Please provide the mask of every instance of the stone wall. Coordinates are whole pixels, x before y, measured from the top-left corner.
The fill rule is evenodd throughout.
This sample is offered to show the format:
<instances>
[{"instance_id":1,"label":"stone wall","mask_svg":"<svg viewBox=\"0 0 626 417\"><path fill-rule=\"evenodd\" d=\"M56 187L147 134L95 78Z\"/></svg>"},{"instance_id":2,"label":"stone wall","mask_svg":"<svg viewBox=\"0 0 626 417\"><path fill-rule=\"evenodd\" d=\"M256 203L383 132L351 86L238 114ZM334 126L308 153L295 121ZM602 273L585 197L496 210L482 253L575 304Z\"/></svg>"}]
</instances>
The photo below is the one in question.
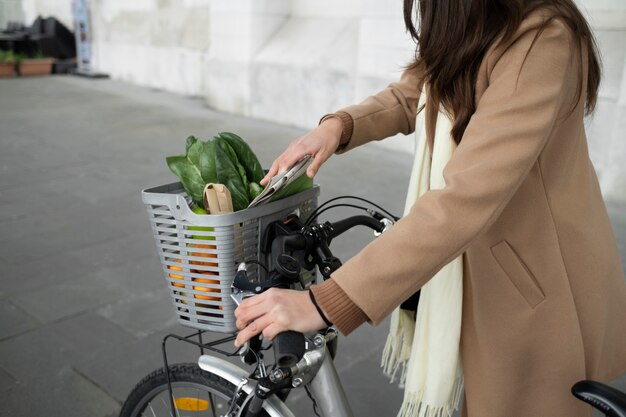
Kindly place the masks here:
<instances>
[{"instance_id":1,"label":"stone wall","mask_svg":"<svg viewBox=\"0 0 626 417\"><path fill-rule=\"evenodd\" d=\"M399 77L403 66L411 60L414 46L405 32L400 0L164 0L94 0L90 2L93 33L93 66L114 78L154 88L204 97L208 105L219 110L306 128L314 126L321 115L361 100ZM626 2L622 0L577 0L592 22L602 52L605 72L597 111L588 121L591 156L597 168L605 195L609 198L626 201L626 59ZM22 0L25 20L29 23L37 14L55 15L71 27L71 0ZM384 147L411 152L413 139L400 136L380 143ZM1 5L20 0L0 0Z\"/></svg>"}]
</instances>

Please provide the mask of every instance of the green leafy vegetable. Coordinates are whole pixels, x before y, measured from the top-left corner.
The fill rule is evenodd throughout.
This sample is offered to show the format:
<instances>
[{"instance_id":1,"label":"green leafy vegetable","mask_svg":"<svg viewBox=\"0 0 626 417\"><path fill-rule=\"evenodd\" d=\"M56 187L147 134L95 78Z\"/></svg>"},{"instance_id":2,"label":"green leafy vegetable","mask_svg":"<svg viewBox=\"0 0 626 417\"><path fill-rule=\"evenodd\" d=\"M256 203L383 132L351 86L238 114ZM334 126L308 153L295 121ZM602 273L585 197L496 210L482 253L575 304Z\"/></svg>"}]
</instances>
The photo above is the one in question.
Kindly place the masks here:
<instances>
[{"instance_id":1,"label":"green leafy vegetable","mask_svg":"<svg viewBox=\"0 0 626 417\"><path fill-rule=\"evenodd\" d=\"M216 146L215 158L214 162L218 174L217 183L223 184L227 187L231 194L233 205L235 211L241 210L247 207L250 203L247 186L243 185L237 166L237 161L231 160L231 155L220 146Z\"/></svg>"},{"instance_id":2,"label":"green leafy vegetable","mask_svg":"<svg viewBox=\"0 0 626 417\"><path fill-rule=\"evenodd\" d=\"M217 136L228 143L236 153L246 172L248 181L258 183L265 175L260 163L252 150L246 142L240 137L232 133L226 132L222 132Z\"/></svg>"},{"instance_id":3,"label":"green leafy vegetable","mask_svg":"<svg viewBox=\"0 0 626 417\"><path fill-rule=\"evenodd\" d=\"M223 132L211 139L204 141L192 136L186 139L186 154L166 157L167 165L173 173L178 176L187 193L198 207L203 207L203 193L205 185L209 183L215 183L224 184L231 193L234 211L246 209L251 201L261 193L263 188L258 184L265 174L258 159L250 147L241 137L229 132ZM313 182L306 175L302 176L272 198L272 202L312 187Z\"/></svg>"},{"instance_id":4,"label":"green leafy vegetable","mask_svg":"<svg viewBox=\"0 0 626 417\"><path fill-rule=\"evenodd\" d=\"M252 200L258 196L263 191L263 187L261 187L258 183L254 182L250 182L252 183L249 183L249 194Z\"/></svg>"},{"instance_id":5,"label":"green leafy vegetable","mask_svg":"<svg viewBox=\"0 0 626 417\"><path fill-rule=\"evenodd\" d=\"M205 184L205 180L202 177L198 168L190 162L187 156L172 156L166 158L167 163L171 171L178 176L183 186L193 201L198 205L203 205L202 201L203 199L202 193Z\"/></svg>"}]
</instances>

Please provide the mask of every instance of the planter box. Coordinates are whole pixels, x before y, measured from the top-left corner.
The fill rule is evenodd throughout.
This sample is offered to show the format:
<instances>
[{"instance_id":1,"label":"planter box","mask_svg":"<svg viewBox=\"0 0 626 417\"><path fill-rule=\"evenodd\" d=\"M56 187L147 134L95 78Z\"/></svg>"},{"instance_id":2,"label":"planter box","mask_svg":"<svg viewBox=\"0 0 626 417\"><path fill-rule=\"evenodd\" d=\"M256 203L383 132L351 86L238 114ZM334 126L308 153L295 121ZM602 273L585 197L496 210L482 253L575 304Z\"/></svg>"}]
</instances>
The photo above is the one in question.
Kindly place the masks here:
<instances>
[{"instance_id":1,"label":"planter box","mask_svg":"<svg viewBox=\"0 0 626 417\"><path fill-rule=\"evenodd\" d=\"M49 75L51 73L53 65L55 60L51 58L44 58L42 59L26 59L21 61L18 68L18 71L21 76Z\"/></svg>"},{"instance_id":2,"label":"planter box","mask_svg":"<svg viewBox=\"0 0 626 417\"><path fill-rule=\"evenodd\" d=\"M15 67L14 63L10 63L0 62L0 78L10 78L14 76L15 68Z\"/></svg>"}]
</instances>

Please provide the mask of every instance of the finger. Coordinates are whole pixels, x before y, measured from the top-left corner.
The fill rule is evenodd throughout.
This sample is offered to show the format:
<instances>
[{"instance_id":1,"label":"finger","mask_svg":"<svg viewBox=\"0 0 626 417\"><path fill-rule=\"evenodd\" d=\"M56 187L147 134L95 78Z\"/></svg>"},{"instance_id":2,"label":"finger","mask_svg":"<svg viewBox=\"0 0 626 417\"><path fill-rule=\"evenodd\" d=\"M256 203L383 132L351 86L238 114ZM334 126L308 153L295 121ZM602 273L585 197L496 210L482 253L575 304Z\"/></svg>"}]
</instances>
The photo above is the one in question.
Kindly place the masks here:
<instances>
[{"instance_id":1,"label":"finger","mask_svg":"<svg viewBox=\"0 0 626 417\"><path fill-rule=\"evenodd\" d=\"M237 319L235 324L237 329L242 330L246 328L246 327L249 323L249 321L244 321L240 319Z\"/></svg>"},{"instance_id":2,"label":"finger","mask_svg":"<svg viewBox=\"0 0 626 417\"><path fill-rule=\"evenodd\" d=\"M275 176L283 173L287 171L291 166L291 165L280 162L280 163L270 169L266 175L259 183L259 184L264 186L268 184L271 179Z\"/></svg>"},{"instance_id":3,"label":"finger","mask_svg":"<svg viewBox=\"0 0 626 417\"><path fill-rule=\"evenodd\" d=\"M267 296L267 292L266 292L252 296L244 298L240 304L239 307L242 311L262 303L266 300Z\"/></svg>"},{"instance_id":4,"label":"finger","mask_svg":"<svg viewBox=\"0 0 626 417\"><path fill-rule=\"evenodd\" d=\"M287 329L277 323L272 323L266 327L262 332L263 333L263 337L268 340L273 340L278 334L283 332L287 330Z\"/></svg>"},{"instance_id":5,"label":"finger","mask_svg":"<svg viewBox=\"0 0 626 417\"><path fill-rule=\"evenodd\" d=\"M314 156L315 157L313 161L307 170L307 175L309 178L313 178L317 173L322 164L326 161L326 159L322 154L321 152Z\"/></svg>"},{"instance_id":6,"label":"finger","mask_svg":"<svg viewBox=\"0 0 626 417\"><path fill-rule=\"evenodd\" d=\"M276 160L272 165L268 171L265 176L260 182L261 185L266 185L270 180L273 176L275 176L278 170L278 160Z\"/></svg>"},{"instance_id":7,"label":"finger","mask_svg":"<svg viewBox=\"0 0 626 417\"><path fill-rule=\"evenodd\" d=\"M239 329L244 329L251 322L256 320L266 314L269 309L267 305L264 302L264 293L244 300L236 310L236 327Z\"/></svg>"},{"instance_id":8,"label":"finger","mask_svg":"<svg viewBox=\"0 0 626 417\"><path fill-rule=\"evenodd\" d=\"M253 337L255 335L247 328L242 330L238 333L234 343L235 347L239 347L246 343L249 339Z\"/></svg>"},{"instance_id":9,"label":"finger","mask_svg":"<svg viewBox=\"0 0 626 417\"><path fill-rule=\"evenodd\" d=\"M261 333L271 322L271 318L268 316L263 316L251 322L244 328L239 332L236 338L235 342L235 346L239 347L251 338Z\"/></svg>"},{"instance_id":10,"label":"finger","mask_svg":"<svg viewBox=\"0 0 626 417\"><path fill-rule=\"evenodd\" d=\"M263 184L267 183L273 177L284 172L292 166L291 160L293 159L293 151L290 146L274 161L270 169L266 175L259 184L265 185Z\"/></svg>"},{"instance_id":11,"label":"finger","mask_svg":"<svg viewBox=\"0 0 626 417\"><path fill-rule=\"evenodd\" d=\"M273 176L276 175L278 168L278 159L276 159L272 164L270 168L264 178L260 181L260 185L266 185Z\"/></svg>"},{"instance_id":12,"label":"finger","mask_svg":"<svg viewBox=\"0 0 626 417\"><path fill-rule=\"evenodd\" d=\"M284 163L284 162L279 166L278 170L277 175L280 175L285 173L291 166L291 164L289 163Z\"/></svg>"},{"instance_id":13,"label":"finger","mask_svg":"<svg viewBox=\"0 0 626 417\"><path fill-rule=\"evenodd\" d=\"M247 315L241 317L236 320L236 327L241 330L245 329L247 327L252 323L258 320L262 315L261 313L257 314L245 314Z\"/></svg>"}]
</instances>

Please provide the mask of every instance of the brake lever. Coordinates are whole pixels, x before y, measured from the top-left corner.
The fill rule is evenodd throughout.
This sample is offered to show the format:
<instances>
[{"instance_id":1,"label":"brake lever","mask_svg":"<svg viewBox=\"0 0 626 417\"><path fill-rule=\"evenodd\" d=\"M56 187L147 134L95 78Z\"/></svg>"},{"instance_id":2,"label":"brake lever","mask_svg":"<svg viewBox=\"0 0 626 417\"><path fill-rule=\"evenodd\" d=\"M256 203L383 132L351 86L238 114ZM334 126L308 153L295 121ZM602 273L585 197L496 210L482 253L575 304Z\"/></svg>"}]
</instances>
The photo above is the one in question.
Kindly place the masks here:
<instances>
[{"instance_id":1,"label":"brake lever","mask_svg":"<svg viewBox=\"0 0 626 417\"><path fill-rule=\"evenodd\" d=\"M238 307L244 299L251 297L257 294L256 292L242 289L235 285L243 286L244 282L246 287L250 284L247 279L247 271L246 264L243 262L238 265L236 276L231 287L231 292L230 296ZM239 349L236 353L240 356L243 361L250 349L250 344L247 340ZM261 290L261 287L254 288L257 292Z\"/></svg>"},{"instance_id":2,"label":"brake lever","mask_svg":"<svg viewBox=\"0 0 626 417\"><path fill-rule=\"evenodd\" d=\"M240 305L244 298L247 298L244 291L242 291L233 286L231 287L232 291L230 296L238 307ZM240 356L243 361L250 348L250 344L248 340L237 350L236 354Z\"/></svg>"}]
</instances>

